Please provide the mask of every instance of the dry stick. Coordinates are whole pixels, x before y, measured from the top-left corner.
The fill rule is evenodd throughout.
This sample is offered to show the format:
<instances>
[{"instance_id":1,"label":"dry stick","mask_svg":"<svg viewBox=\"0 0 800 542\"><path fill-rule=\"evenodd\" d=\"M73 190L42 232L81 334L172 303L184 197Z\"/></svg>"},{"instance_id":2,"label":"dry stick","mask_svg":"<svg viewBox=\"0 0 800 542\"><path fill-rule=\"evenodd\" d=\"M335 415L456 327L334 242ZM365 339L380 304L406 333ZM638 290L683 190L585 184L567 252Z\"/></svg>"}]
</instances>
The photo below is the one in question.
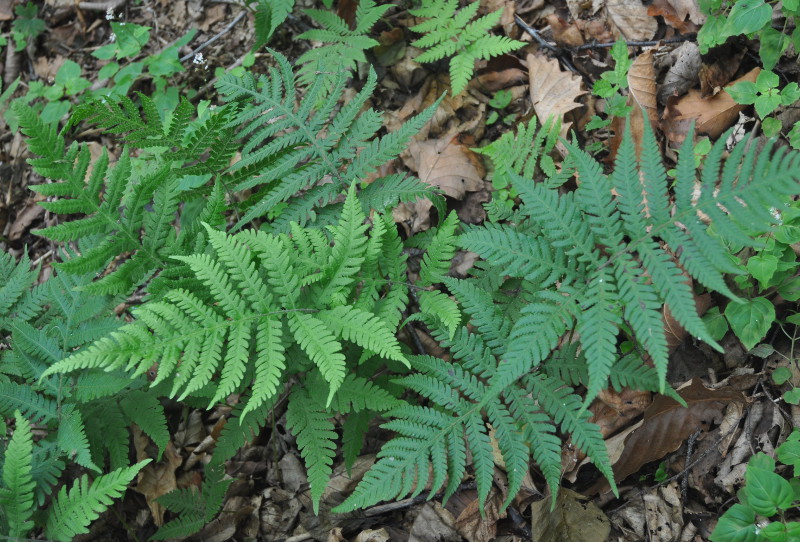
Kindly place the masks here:
<instances>
[{"instance_id":1,"label":"dry stick","mask_svg":"<svg viewBox=\"0 0 800 542\"><path fill-rule=\"evenodd\" d=\"M78 8L85 11L107 11L111 9L115 10L123 4L124 4L126 0L111 0L104 2L81 2L77 3Z\"/></svg>"},{"instance_id":2,"label":"dry stick","mask_svg":"<svg viewBox=\"0 0 800 542\"><path fill-rule=\"evenodd\" d=\"M202 50L216 41L228 32L242 19L246 16L247 12L245 11L241 11L234 20L230 22L227 26L214 36L196 48L188 54L180 58L181 63L186 61L193 57Z\"/></svg>"}]
</instances>

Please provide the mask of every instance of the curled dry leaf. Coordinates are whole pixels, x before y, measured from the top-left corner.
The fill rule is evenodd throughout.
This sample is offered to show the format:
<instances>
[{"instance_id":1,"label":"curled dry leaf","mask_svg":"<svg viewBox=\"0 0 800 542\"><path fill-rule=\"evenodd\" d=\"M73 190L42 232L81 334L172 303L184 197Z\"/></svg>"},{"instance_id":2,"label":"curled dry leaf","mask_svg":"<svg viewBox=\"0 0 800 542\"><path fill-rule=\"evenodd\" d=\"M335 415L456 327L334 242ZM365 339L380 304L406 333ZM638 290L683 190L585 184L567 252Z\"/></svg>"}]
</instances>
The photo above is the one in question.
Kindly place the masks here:
<instances>
[{"instance_id":1,"label":"curled dry leaf","mask_svg":"<svg viewBox=\"0 0 800 542\"><path fill-rule=\"evenodd\" d=\"M638 154L642 145L645 121L649 122L654 131L659 127L658 121L655 73L652 51L648 51L636 57L629 70L627 79L629 88L628 104L632 109L629 119L632 137ZM614 135L609 142L612 159L615 155L624 133L626 119L619 117L615 117L612 123Z\"/></svg>"},{"instance_id":2,"label":"curled dry leaf","mask_svg":"<svg viewBox=\"0 0 800 542\"><path fill-rule=\"evenodd\" d=\"M461 144L454 136L445 138L411 143L409 148L412 158L416 164L416 168L419 179L429 184L440 187L448 196L460 200L464 198L466 192L475 192L484 188L484 179L485 171L481 162L477 155L466 146Z\"/></svg>"},{"instance_id":3,"label":"curled dry leaf","mask_svg":"<svg viewBox=\"0 0 800 542\"><path fill-rule=\"evenodd\" d=\"M610 21L617 27L624 38L628 40L646 41L653 38L658 28L658 23L655 17L648 15L648 10L640 0L606 0L606 10Z\"/></svg>"},{"instance_id":4,"label":"curled dry leaf","mask_svg":"<svg viewBox=\"0 0 800 542\"><path fill-rule=\"evenodd\" d=\"M577 98L586 93L581 88L581 79L577 75L562 71L556 59L549 59L543 56L528 54L527 60L530 84L530 91L534 109L539 120L543 123L551 116L562 119L566 113L581 106L581 104L576 102ZM566 136L571 123L562 123L561 135Z\"/></svg>"},{"instance_id":5,"label":"curled dry leaf","mask_svg":"<svg viewBox=\"0 0 800 542\"><path fill-rule=\"evenodd\" d=\"M706 135L714 139L720 136L724 131L735 123L740 113L748 106L736 103L730 95L724 91L707 98L703 98L698 90L692 89L680 99L672 98L668 100L661 126L673 146L679 146L685 138L691 124L694 120L697 134ZM731 85L743 81L755 81L761 68L755 68L742 77L731 83Z\"/></svg>"}]
</instances>

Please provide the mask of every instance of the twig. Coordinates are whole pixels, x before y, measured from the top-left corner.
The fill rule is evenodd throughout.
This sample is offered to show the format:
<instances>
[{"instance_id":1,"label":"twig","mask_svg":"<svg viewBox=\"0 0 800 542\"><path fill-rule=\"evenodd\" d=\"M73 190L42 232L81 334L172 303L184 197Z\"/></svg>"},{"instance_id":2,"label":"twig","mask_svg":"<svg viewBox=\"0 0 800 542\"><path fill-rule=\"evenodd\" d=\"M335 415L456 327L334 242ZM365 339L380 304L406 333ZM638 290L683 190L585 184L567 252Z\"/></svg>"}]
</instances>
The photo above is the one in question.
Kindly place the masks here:
<instances>
[{"instance_id":1,"label":"twig","mask_svg":"<svg viewBox=\"0 0 800 542\"><path fill-rule=\"evenodd\" d=\"M515 20L517 24L539 43L539 45L551 51L558 56L562 55L564 51L559 47L549 42L543 38L537 30L531 27L526 23L517 15L515 13Z\"/></svg>"},{"instance_id":2,"label":"twig","mask_svg":"<svg viewBox=\"0 0 800 542\"><path fill-rule=\"evenodd\" d=\"M234 20L230 22L227 26L214 36L196 48L188 54L180 58L180 62L182 63L192 58L202 50L216 41L228 32L242 19L246 16L247 12L245 11L241 11Z\"/></svg>"},{"instance_id":3,"label":"twig","mask_svg":"<svg viewBox=\"0 0 800 542\"><path fill-rule=\"evenodd\" d=\"M670 38L658 40L642 41L625 41L626 45L630 47L644 47L655 46L661 44L674 43L678 43L695 40L697 36L694 32L690 34L680 35ZM596 48L610 48L614 46L616 42L610 42L606 43L591 43L582 45L570 50L579 51Z\"/></svg>"},{"instance_id":4,"label":"twig","mask_svg":"<svg viewBox=\"0 0 800 542\"><path fill-rule=\"evenodd\" d=\"M78 2L78 8L84 11L102 11L115 10L123 4L124 4L126 0L111 0L104 2Z\"/></svg>"}]
</instances>

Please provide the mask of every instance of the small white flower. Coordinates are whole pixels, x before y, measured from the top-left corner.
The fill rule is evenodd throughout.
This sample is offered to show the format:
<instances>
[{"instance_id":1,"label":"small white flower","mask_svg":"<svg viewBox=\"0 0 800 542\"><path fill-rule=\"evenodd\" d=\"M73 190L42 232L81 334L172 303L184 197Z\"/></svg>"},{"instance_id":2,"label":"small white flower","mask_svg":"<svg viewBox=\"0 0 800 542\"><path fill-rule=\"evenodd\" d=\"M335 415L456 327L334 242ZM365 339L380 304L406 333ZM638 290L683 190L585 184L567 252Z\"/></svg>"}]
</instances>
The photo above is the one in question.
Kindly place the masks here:
<instances>
[{"instance_id":1,"label":"small white flower","mask_svg":"<svg viewBox=\"0 0 800 542\"><path fill-rule=\"evenodd\" d=\"M114 43L116 41L116 37L115 33L111 33L109 37L109 39L110 43Z\"/></svg>"},{"instance_id":2,"label":"small white flower","mask_svg":"<svg viewBox=\"0 0 800 542\"><path fill-rule=\"evenodd\" d=\"M195 65L205 65L206 61L204 58L203 54L201 52L197 52L194 57L193 62Z\"/></svg>"},{"instance_id":3,"label":"small white flower","mask_svg":"<svg viewBox=\"0 0 800 542\"><path fill-rule=\"evenodd\" d=\"M115 16L113 7L109 7L106 12L105 16L106 20L111 21L115 20Z\"/></svg>"}]
</instances>

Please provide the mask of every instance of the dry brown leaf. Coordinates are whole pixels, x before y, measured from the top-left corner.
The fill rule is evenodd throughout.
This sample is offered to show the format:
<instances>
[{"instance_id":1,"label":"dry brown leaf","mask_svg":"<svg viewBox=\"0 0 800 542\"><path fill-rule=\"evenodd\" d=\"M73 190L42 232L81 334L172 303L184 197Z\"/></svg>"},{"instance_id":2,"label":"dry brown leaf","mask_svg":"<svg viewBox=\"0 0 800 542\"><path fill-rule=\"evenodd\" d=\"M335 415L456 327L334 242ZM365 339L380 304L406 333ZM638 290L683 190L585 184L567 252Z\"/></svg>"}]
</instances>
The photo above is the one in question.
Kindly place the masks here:
<instances>
[{"instance_id":1,"label":"dry brown leaf","mask_svg":"<svg viewBox=\"0 0 800 542\"><path fill-rule=\"evenodd\" d=\"M585 42L583 36L579 28L575 22L568 22L559 17L557 14L549 14L546 19L553 33L553 40L560 46L575 47L582 46Z\"/></svg>"},{"instance_id":2,"label":"dry brown leaf","mask_svg":"<svg viewBox=\"0 0 800 542\"><path fill-rule=\"evenodd\" d=\"M542 124L551 116L563 120L566 113L581 106L581 104L576 102L577 98L586 93L581 88L581 78L575 74L561 71L557 60L538 55L529 54L526 59L528 64L531 98L535 112ZM561 135L565 137L571 123L566 122L562 124Z\"/></svg>"},{"instance_id":3,"label":"dry brown leaf","mask_svg":"<svg viewBox=\"0 0 800 542\"><path fill-rule=\"evenodd\" d=\"M685 138L691 122L695 120L695 129L697 134L707 135L713 139L718 137L738 119L739 112L745 109L746 105L736 103L730 95L724 91L708 98L702 98L699 91L693 89L680 99L669 98L664 114L664 118L661 125L667 137L674 146L679 146ZM757 67L730 84L734 84L742 81L755 81L761 69Z\"/></svg>"},{"instance_id":4,"label":"dry brown leaf","mask_svg":"<svg viewBox=\"0 0 800 542\"><path fill-rule=\"evenodd\" d=\"M668 98L672 96L680 97L698 82L699 74L702 65L702 61L698 45L692 42L686 42L670 53L669 57L673 59L672 64L664 78L662 85L658 88L658 99L659 103L666 104Z\"/></svg>"},{"instance_id":5,"label":"dry brown leaf","mask_svg":"<svg viewBox=\"0 0 800 542\"><path fill-rule=\"evenodd\" d=\"M595 542L607 540L611 530L609 521L603 512L592 502L585 497L567 488L559 488L555 506L551 511L549 498L533 503L531 508L532 514L531 530L533 542Z\"/></svg>"},{"instance_id":6,"label":"dry brown leaf","mask_svg":"<svg viewBox=\"0 0 800 542\"><path fill-rule=\"evenodd\" d=\"M700 93L703 98L715 95L720 92L723 87L729 83L739 70L747 49L726 44L720 47L721 51L713 50L713 53L709 53L702 64L698 74L700 85Z\"/></svg>"},{"instance_id":7,"label":"dry brown leaf","mask_svg":"<svg viewBox=\"0 0 800 542\"><path fill-rule=\"evenodd\" d=\"M506 516L505 512L501 513L503 497L497 489L493 486L490 491L481 510L479 498L473 499L462 511L456 520L455 525L457 532L469 542L488 542L497 536L497 522Z\"/></svg>"},{"instance_id":8,"label":"dry brown leaf","mask_svg":"<svg viewBox=\"0 0 800 542\"><path fill-rule=\"evenodd\" d=\"M744 403L745 399L741 392L728 389L710 390L704 387L699 379L694 379L689 387L677 391L685 401L688 407L683 407L673 399L666 396L658 396L644 414L642 426L630 434L626 441L622 455L613 467L615 478L619 483L640 469L646 463L657 460L678 449L687 438L698 431L708 431L713 423L720 423L727 403L736 402Z\"/></svg>"},{"instance_id":9,"label":"dry brown leaf","mask_svg":"<svg viewBox=\"0 0 800 542\"><path fill-rule=\"evenodd\" d=\"M696 0L655 0L648 7L648 14L652 16L662 16L666 22L681 33L688 33L697 32L699 28L705 21L706 17L702 13Z\"/></svg>"},{"instance_id":10,"label":"dry brown leaf","mask_svg":"<svg viewBox=\"0 0 800 542\"><path fill-rule=\"evenodd\" d=\"M628 40L646 41L653 38L658 28L658 23L655 17L648 15L647 9L640 0L608 0L606 3L606 8L609 20L617 27L624 38Z\"/></svg>"},{"instance_id":11,"label":"dry brown leaf","mask_svg":"<svg viewBox=\"0 0 800 542\"><path fill-rule=\"evenodd\" d=\"M641 150L644 131L644 123L648 121L655 132L658 126L655 72L652 51L648 51L636 57L629 70L627 79L629 88L629 93L627 104L633 108L629 117L631 135L638 155ZM625 127L626 119L619 117L614 117L611 127L614 131L614 136L609 140L610 156L612 160L616 156L616 152L621 142Z\"/></svg>"},{"instance_id":12,"label":"dry brown leaf","mask_svg":"<svg viewBox=\"0 0 800 542\"><path fill-rule=\"evenodd\" d=\"M169 441L161 459L158 463L152 462L144 467L137 475L137 485L135 490L145 496L146 502L152 513L154 524L159 527L163 525L165 508L155 499L178 488L175 472L182 463L182 459L171 441ZM154 459L155 454L151 453L152 444L148 436L143 433L137 426L133 424L133 439L137 461L142 461L149 458Z\"/></svg>"},{"instance_id":13,"label":"dry brown leaf","mask_svg":"<svg viewBox=\"0 0 800 542\"><path fill-rule=\"evenodd\" d=\"M467 191L474 192L484 188L484 179L485 171L481 162L477 155L466 146L459 143L456 137L446 137L445 138L411 143L409 148L412 158L416 164L416 169L419 179L427 183L441 188L446 195L459 200L464 198Z\"/></svg>"}]
</instances>

